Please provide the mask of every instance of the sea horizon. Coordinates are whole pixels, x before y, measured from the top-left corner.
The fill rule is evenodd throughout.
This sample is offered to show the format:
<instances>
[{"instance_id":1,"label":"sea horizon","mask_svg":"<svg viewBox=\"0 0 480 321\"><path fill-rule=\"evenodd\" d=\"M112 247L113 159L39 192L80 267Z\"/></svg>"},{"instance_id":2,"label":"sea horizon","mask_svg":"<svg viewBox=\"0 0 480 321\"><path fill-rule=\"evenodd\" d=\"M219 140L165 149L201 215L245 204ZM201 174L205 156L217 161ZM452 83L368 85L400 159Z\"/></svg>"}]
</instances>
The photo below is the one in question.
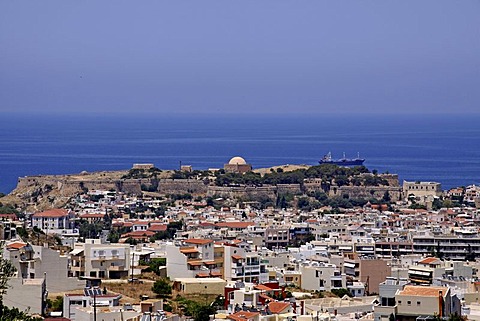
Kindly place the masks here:
<instances>
[{"instance_id":1,"label":"sea horizon","mask_svg":"<svg viewBox=\"0 0 480 321\"><path fill-rule=\"evenodd\" d=\"M18 177L34 175L72 174L84 171L127 170L135 163L153 163L161 169L177 169L180 161L197 169L220 168L233 156L243 156L255 169L287 164L317 165L322 156L331 151L333 158L340 158L345 151L347 157L356 157L358 152L366 160L364 165L371 170L399 174L400 181L407 180L436 181L441 183L443 189L480 183L480 130L477 125L480 119L480 114L312 114L259 113L255 115L231 114L184 114L180 113L160 114L141 113L137 114L79 113L72 114L34 113L3 113L4 133L0 138L0 192L9 193L15 188Z\"/></svg>"}]
</instances>

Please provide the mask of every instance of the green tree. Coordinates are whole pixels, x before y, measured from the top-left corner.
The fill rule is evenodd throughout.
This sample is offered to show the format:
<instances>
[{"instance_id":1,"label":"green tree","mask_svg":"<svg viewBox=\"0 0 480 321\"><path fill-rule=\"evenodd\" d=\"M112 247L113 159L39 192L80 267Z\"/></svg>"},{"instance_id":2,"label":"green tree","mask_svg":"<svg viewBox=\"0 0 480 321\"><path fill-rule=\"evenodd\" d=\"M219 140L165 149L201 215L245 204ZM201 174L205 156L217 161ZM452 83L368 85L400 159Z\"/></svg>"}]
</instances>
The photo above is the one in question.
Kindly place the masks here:
<instances>
[{"instance_id":1,"label":"green tree","mask_svg":"<svg viewBox=\"0 0 480 321\"><path fill-rule=\"evenodd\" d=\"M167 278L161 278L154 283L152 287L152 291L158 295L163 298L170 296L172 293L172 287L169 279Z\"/></svg>"},{"instance_id":2,"label":"green tree","mask_svg":"<svg viewBox=\"0 0 480 321\"><path fill-rule=\"evenodd\" d=\"M340 297L340 298L346 295L351 297L352 296L350 292L346 289L345 288L342 288L338 289L332 289L331 292L338 297Z\"/></svg>"},{"instance_id":3,"label":"green tree","mask_svg":"<svg viewBox=\"0 0 480 321\"><path fill-rule=\"evenodd\" d=\"M391 201L391 197L388 191L385 191L384 195L383 196L381 201L386 203L390 203Z\"/></svg>"},{"instance_id":4,"label":"green tree","mask_svg":"<svg viewBox=\"0 0 480 321\"><path fill-rule=\"evenodd\" d=\"M50 310L53 311L62 311L63 307L63 296L58 296L54 299L56 300L47 299L47 304Z\"/></svg>"},{"instance_id":5,"label":"green tree","mask_svg":"<svg viewBox=\"0 0 480 321\"><path fill-rule=\"evenodd\" d=\"M209 321L210 319L210 315L214 314L216 312L215 303L214 301L212 304L201 304L201 303L190 300L183 300L184 308L184 313L189 316L193 317L194 321Z\"/></svg>"},{"instance_id":6,"label":"green tree","mask_svg":"<svg viewBox=\"0 0 480 321\"><path fill-rule=\"evenodd\" d=\"M166 259L164 258L154 258L149 261L151 262L140 262L140 265L148 265L148 268L144 270L141 271L143 272L153 272L158 275L160 275L160 267L165 266L166 266Z\"/></svg>"},{"instance_id":7,"label":"green tree","mask_svg":"<svg viewBox=\"0 0 480 321\"><path fill-rule=\"evenodd\" d=\"M5 205L0 202L0 214L16 214L18 215L19 213L13 206L8 204L6 205Z\"/></svg>"}]
</instances>

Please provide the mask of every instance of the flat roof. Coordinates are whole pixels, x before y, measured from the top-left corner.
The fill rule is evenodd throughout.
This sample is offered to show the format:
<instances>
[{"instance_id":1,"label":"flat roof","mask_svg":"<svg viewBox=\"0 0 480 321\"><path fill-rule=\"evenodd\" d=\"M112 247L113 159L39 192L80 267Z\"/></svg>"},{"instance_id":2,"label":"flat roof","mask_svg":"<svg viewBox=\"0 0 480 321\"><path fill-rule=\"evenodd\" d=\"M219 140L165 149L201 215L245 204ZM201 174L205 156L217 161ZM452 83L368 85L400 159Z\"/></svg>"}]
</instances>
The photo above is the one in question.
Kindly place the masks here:
<instances>
[{"instance_id":1,"label":"flat roof","mask_svg":"<svg viewBox=\"0 0 480 321\"><path fill-rule=\"evenodd\" d=\"M212 283L227 282L223 279L219 278L215 277L217 278L174 278L174 282L191 283Z\"/></svg>"}]
</instances>

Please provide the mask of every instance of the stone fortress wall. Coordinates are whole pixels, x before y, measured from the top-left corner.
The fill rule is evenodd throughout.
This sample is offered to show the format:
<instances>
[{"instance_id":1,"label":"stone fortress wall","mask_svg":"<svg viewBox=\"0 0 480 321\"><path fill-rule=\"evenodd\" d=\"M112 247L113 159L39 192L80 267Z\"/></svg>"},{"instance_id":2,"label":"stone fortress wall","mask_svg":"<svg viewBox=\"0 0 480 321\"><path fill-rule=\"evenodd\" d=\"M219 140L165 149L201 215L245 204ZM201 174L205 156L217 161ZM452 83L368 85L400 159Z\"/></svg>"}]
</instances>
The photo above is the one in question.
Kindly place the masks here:
<instances>
[{"instance_id":1,"label":"stone fortress wall","mask_svg":"<svg viewBox=\"0 0 480 321\"><path fill-rule=\"evenodd\" d=\"M303 185L297 184L286 184L255 186L217 186L206 183L202 180L190 179L153 179L149 178L135 179L123 179L121 173L117 172L116 176L101 173L78 175L52 175L20 177L15 191L22 193L27 197L34 194L48 194L54 189L57 196L68 197L89 190L113 190L126 193L140 195L143 189L148 188L163 194L182 194L189 193L195 195L218 196L228 198L240 198L244 199L265 196L271 198L284 194L300 195L305 193L323 190L322 179L307 179ZM403 198L402 188L399 184L398 176L393 174L381 174L382 178L388 180L389 186L329 186L326 193L331 197L345 197L347 194L349 198L375 198L380 199L388 192L393 202Z\"/></svg>"}]
</instances>

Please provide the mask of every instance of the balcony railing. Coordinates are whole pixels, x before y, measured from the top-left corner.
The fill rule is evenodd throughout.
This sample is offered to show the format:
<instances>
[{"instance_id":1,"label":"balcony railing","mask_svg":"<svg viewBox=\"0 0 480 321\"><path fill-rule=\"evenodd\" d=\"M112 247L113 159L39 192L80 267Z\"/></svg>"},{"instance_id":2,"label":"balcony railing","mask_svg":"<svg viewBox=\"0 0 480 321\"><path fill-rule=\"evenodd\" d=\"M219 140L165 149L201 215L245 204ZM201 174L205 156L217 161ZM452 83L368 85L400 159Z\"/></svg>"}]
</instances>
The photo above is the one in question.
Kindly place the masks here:
<instances>
[{"instance_id":1,"label":"balcony railing","mask_svg":"<svg viewBox=\"0 0 480 321\"><path fill-rule=\"evenodd\" d=\"M110 266L108 269L108 270L113 271L125 271L126 269L126 267L122 265L117 265L119 266Z\"/></svg>"}]
</instances>

